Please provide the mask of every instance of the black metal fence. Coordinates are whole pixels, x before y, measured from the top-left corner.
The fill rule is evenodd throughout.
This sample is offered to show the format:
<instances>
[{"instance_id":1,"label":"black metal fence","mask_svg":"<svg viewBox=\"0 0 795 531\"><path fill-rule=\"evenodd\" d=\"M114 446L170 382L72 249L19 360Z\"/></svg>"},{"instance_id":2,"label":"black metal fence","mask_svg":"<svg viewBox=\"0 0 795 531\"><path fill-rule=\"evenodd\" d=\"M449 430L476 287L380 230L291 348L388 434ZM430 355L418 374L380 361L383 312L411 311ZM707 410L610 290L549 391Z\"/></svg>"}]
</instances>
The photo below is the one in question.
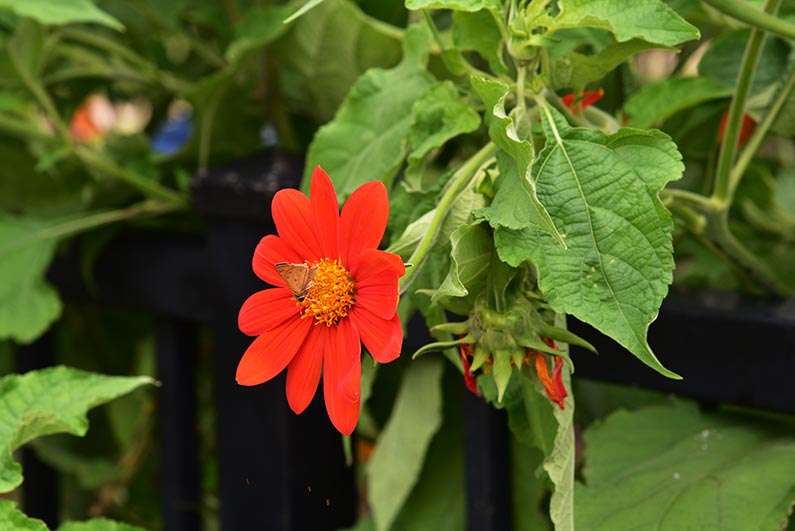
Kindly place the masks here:
<instances>
[{"instance_id":1,"label":"black metal fence","mask_svg":"<svg viewBox=\"0 0 795 531\"><path fill-rule=\"evenodd\" d=\"M250 341L237 330L237 312L246 297L263 286L251 271L251 254L260 237L274 231L269 212L270 199L279 188L298 186L303 161L273 149L193 178L192 203L208 226L203 236L139 232L120 237L108 246L95 266L95 287L89 296L82 283L78 260L68 256L58 257L49 275L66 300L92 299L101 303L142 309L156 316L155 334L161 387L158 391L162 458L161 482L163 520L166 531L193 531L201 528L195 364L198 325L210 326L214 333L214 378L219 476L220 520L223 531L268 530L282 531L333 530L354 524L358 499L352 469L346 467L339 436L326 418L320 394L304 414L296 417L289 409L283 395L283 378L256 388L238 387L234 378L237 362ZM795 414L795 398L790 381L795 371L795 305L792 300L751 302L728 295L690 296L672 295L665 301L660 317L651 330L650 341L667 365L686 377L680 383L662 378L588 326L573 321L572 328L596 345L601 355L575 351L576 375L682 394L707 403L732 403ZM510 529L509 457L507 428L504 416L464 390L468 528L473 531L502 531ZM58 477L26 450L23 455L25 478L24 511L55 527L58 519ZM20 351L19 364L23 371L53 364L53 353L48 335ZM427 341L427 333L417 321L408 327L406 353Z\"/></svg>"}]
</instances>

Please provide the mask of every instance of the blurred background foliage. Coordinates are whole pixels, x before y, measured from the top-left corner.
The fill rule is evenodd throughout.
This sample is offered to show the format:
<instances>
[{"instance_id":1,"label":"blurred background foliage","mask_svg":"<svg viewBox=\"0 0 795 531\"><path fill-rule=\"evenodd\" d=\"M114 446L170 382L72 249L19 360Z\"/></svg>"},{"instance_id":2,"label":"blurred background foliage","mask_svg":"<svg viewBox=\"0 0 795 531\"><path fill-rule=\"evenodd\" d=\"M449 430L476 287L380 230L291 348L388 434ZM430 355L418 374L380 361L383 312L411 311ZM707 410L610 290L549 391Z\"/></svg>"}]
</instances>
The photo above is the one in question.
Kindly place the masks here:
<instances>
[{"instance_id":1,"label":"blurred background foliage","mask_svg":"<svg viewBox=\"0 0 795 531\"><path fill-rule=\"evenodd\" d=\"M53 326L58 363L103 374L155 376L151 316L87 303L63 304L44 276L54 254L75 248L83 257L85 279L90 286L92 261L119 230L118 221L151 231L201 231L201 224L188 207L188 180L193 174L273 145L303 154L318 127L331 119L354 81L370 67L392 67L400 61L402 34L410 17L401 0L327 0L290 24L282 21L304 3L248 0L72 0L50 10L33 1L0 3L0 357L3 374L15 372L14 351ZM702 31L702 40L688 44L681 53L669 50L643 50L588 87L605 89L600 108L632 125L660 127L673 137L687 161L686 177L678 186L699 191L715 163L721 117L727 110L748 31L697 0L671 0L667 3ZM159 530L156 388L145 387L90 413L91 428L84 439L59 434L33 441L36 455L62 472L63 519L107 516L148 529ZM789 98L770 138L748 170L732 216L735 234L791 282L795 251L795 97ZM460 380L449 367L444 376L443 424L431 445L418 482L396 520L395 529L457 530L463 527L464 507ZM641 419L634 411L669 415L685 432L702 429L701 413L654 393L583 381L576 383L578 433L596 455L610 453L609 437ZM701 243L682 231L677 237L677 285L682 288L744 289L744 278ZM198 352L204 521L208 531L218 526L209 337ZM530 510L515 514L516 530L549 528L544 509L547 486L535 476L542 455L514 439L515 497ZM758 121L792 66L792 43L775 37L768 39L752 94L750 118ZM380 372L360 430L373 436L387 423L407 359L394 370ZM551 53L560 57L573 53L596 55L612 43L605 31L580 29L567 32ZM397 188L393 193L392 235L433 205L433 193L421 197ZM594 494L585 486L577 495L596 513L611 489ZM474 55L486 45L461 28L455 38ZM781 419L752 421L773 441L780 436ZM760 433L735 419L758 415L735 411L720 420L736 430ZM615 478L608 471L584 469L584 474L609 486ZM428 171L443 174L449 153L442 151ZM373 446L365 435L356 452L364 460ZM795 21L795 2L785 2L782 17ZM501 65L480 56L483 68L498 71ZM373 523L365 516L356 529L372 529ZM438 55L432 58L430 67L442 71ZM599 425L600 420L617 411L625 411ZM444 31L455 21L442 17Z\"/></svg>"}]
</instances>

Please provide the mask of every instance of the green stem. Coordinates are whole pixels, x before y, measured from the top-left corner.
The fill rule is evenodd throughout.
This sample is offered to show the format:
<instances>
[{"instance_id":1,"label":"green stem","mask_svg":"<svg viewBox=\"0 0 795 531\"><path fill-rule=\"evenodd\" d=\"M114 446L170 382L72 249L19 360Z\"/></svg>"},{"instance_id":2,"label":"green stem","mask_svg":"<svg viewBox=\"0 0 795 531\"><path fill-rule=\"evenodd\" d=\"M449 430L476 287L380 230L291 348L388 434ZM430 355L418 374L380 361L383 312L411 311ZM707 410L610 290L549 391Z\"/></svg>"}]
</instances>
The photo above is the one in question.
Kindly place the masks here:
<instances>
[{"instance_id":1,"label":"green stem","mask_svg":"<svg viewBox=\"0 0 795 531\"><path fill-rule=\"evenodd\" d=\"M773 104L768 111L764 119L759 125L738 158L737 162L730 172L729 183L729 188L730 198L734 196L734 193L747 168L774 122L783 106L786 102L795 87L795 69L793 69Z\"/></svg>"},{"instance_id":2,"label":"green stem","mask_svg":"<svg viewBox=\"0 0 795 531\"><path fill-rule=\"evenodd\" d=\"M752 32L745 50L734 94L729 112L726 131L720 151L715 178L715 186L711 197L721 203L728 205L730 200L730 172L734 161L736 149L740 134L746 102L761 53L762 46L765 36L763 31L755 28ZM767 0L764 8L766 12L776 12L782 0Z\"/></svg>"},{"instance_id":3,"label":"green stem","mask_svg":"<svg viewBox=\"0 0 795 531\"><path fill-rule=\"evenodd\" d=\"M722 12L722 13L754 27L777 34L790 39L795 39L795 24L786 21L753 7L743 0L704 0L704 2Z\"/></svg>"},{"instance_id":4,"label":"green stem","mask_svg":"<svg viewBox=\"0 0 795 531\"><path fill-rule=\"evenodd\" d=\"M666 203L672 202L687 205L694 208L699 211L704 212L716 212L719 210L716 202L704 196L690 191L673 188L663 189L661 196Z\"/></svg>"},{"instance_id":5,"label":"green stem","mask_svg":"<svg viewBox=\"0 0 795 531\"><path fill-rule=\"evenodd\" d=\"M29 140L52 140L53 136L40 128L38 125L28 122L16 119L0 113L0 131L10 134L17 137Z\"/></svg>"},{"instance_id":6,"label":"green stem","mask_svg":"<svg viewBox=\"0 0 795 531\"><path fill-rule=\"evenodd\" d=\"M101 226L142 216L163 214L177 210L183 207L173 202L164 202L156 200L146 200L126 208L95 213L81 218L48 227L38 232L36 236L41 239L64 238Z\"/></svg>"},{"instance_id":7,"label":"green stem","mask_svg":"<svg viewBox=\"0 0 795 531\"><path fill-rule=\"evenodd\" d=\"M496 150L496 146L490 142L464 163L455 173L436 207L434 215L427 230L418 244L408 261L410 265L407 272L401 279L400 288L401 293L405 292L413 281L423 262L434 243L453 202L472 180L484 163L490 159Z\"/></svg>"},{"instance_id":8,"label":"green stem","mask_svg":"<svg viewBox=\"0 0 795 531\"><path fill-rule=\"evenodd\" d=\"M85 146L79 145L74 147L74 152L81 161L89 168L117 179L140 191L145 195L154 199L159 199L180 206L187 206L187 201L182 195L152 180L120 166L113 161Z\"/></svg>"}]
</instances>

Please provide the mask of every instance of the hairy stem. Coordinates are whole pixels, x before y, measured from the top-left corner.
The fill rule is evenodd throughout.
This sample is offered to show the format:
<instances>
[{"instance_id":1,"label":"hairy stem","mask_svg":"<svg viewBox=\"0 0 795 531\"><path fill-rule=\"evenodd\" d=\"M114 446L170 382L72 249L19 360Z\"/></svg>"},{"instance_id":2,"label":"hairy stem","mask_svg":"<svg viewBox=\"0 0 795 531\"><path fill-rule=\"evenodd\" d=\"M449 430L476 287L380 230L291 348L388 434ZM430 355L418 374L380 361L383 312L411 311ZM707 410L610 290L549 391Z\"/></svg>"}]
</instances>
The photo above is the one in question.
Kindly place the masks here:
<instances>
[{"instance_id":1,"label":"hairy stem","mask_svg":"<svg viewBox=\"0 0 795 531\"><path fill-rule=\"evenodd\" d=\"M747 1L741 0L702 0L707 4L722 12L722 13L754 27L777 34L790 39L795 39L795 25L789 22L778 18L766 12L749 5Z\"/></svg>"},{"instance_id":2,"label":"hairy stem","mask_svg":"<svg viewBox=\"0 0 795 531\"><path fill-rule=\"evenodd\" d=\"M751 86L758 62L760 57L765 34L762 30L755 28L752 32L745 50L734 94L729 112L726 131L720 151L715 178L715 185L712 198L727 205L730 201L730 172L733 165L747 98L750 92ZM766 0L765 7L765 12L776 12L782 0Z\"/></svg>"},{"instance_id":3,"label":"hairy stem","mask_svg":"<svg viewBox=\"0 0 795 531\"><path fill-rule=\"evenodd\" d=\"M405 293L415 278L434 243L452 205L455 200L471 181L483 164L489 160L496 150L496 146L489 142L459 168L451 179L435 210L434 215L427 230L418 244L408 261L409 267L406 273L401 280L400 292Z\"/></svg>"}]
</instances>

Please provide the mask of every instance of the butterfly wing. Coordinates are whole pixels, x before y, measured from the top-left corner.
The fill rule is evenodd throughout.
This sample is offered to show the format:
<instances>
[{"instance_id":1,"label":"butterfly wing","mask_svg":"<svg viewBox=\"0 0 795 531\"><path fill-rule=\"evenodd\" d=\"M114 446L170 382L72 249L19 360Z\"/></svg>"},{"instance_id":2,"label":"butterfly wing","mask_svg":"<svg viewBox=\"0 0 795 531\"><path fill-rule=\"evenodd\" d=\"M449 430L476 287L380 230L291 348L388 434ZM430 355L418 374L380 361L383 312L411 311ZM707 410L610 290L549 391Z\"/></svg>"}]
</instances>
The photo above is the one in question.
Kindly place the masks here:
<instances>
[{"instance_id":1,"label":"butterfly wing","mask_svg":"<svg viewBox=\"0 0 795 531\"><path fill-rule=\"evenodd\" d=\"M310 267L306 264L297 264L283 262L275 264L275 269L285 282L295 297L302 298L310 286L316 267Z\"/></svg>"}]
</instances>

